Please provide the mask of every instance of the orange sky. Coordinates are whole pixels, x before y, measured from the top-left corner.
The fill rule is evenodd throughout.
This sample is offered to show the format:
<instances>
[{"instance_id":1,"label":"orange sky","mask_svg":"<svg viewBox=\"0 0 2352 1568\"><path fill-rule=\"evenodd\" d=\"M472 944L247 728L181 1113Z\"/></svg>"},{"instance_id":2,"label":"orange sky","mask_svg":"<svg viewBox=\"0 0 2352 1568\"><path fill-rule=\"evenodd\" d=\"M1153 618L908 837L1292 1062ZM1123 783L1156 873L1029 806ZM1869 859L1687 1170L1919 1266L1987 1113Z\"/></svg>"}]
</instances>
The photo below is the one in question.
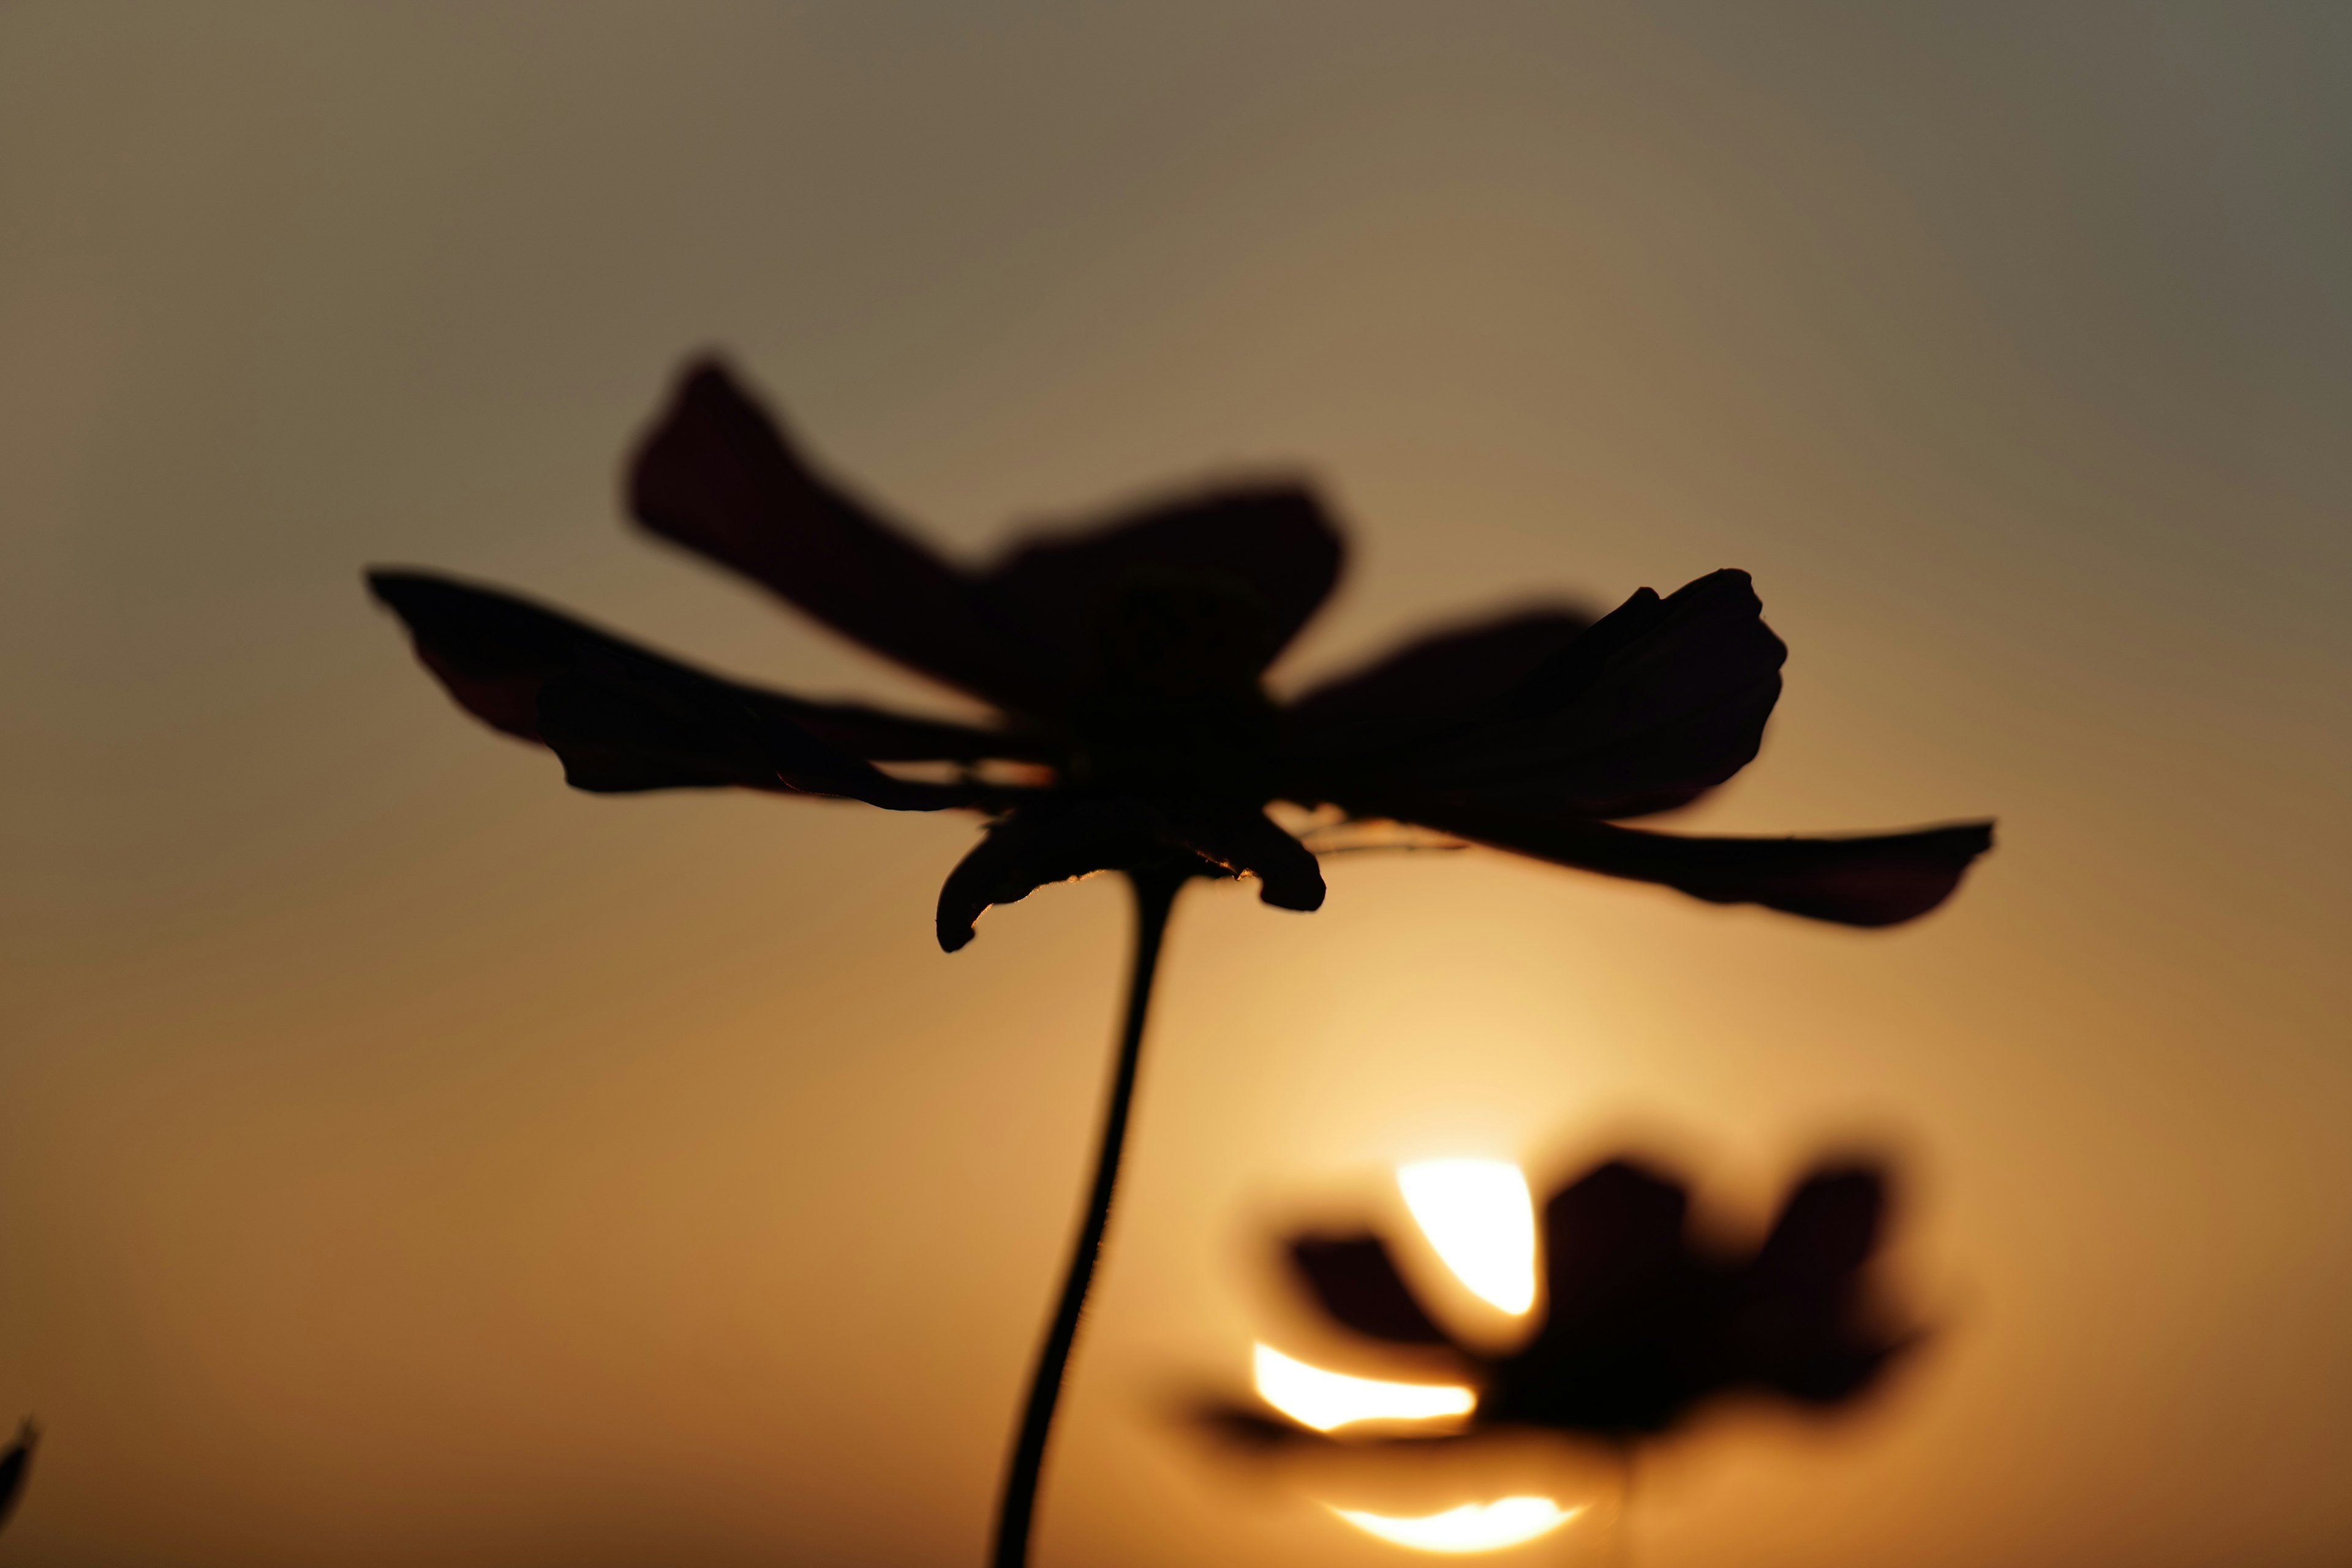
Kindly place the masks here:
<instances>
[{"instance_id":1,"label":"orange sky","mask_svg":"<svg viewBox=\"0 0 2352 1568\"><path fill-rule=\"evenodd\" d=\"M32 0L0 10L0 712L9 763L0 856L0 1417L37 1410L49 1438L0 1560L30 1565L951 1563L977 1561L1001 1447L1076 1202L1126 932L1116 885L1046 889L942 957L929 907L971 823L740 796L593 799L453 710L359 588L363 562L424 563L511 584L720 667L807 690L946 701L620 521L615 467L688 348L724 344L824 455L959 551L1202 472L1275 462L1318 475L1355 531L1351 574L1281 679L1337 668L1415 624L1559 590L1599 603L1744 566L1793 655L1762 759L1680 826L1861 830L1997 813L2002 843L1948 910L1892 934L1839 931L1478 853L1340 859L1311 918L1195 890L1177 913L1128 1185L1045 1499L1042 1565L1411 1562L1284 1493L1239 1497L1165 1419L1169 1390L1243 1374L1265 1313L1255 1227L1415 1157L1502 1154L1558 1170L1635 1129L1684 1160L1720 1214L1751 1218L1819 1143L1868 1133L1916 1162L1901 1279L1942 1336L1867 1424L1835 1433L1727 1416L1659 1457L1634 1520L1643 1565L2289 1568L2352 1556L2352 1072L2345 971L2352 397L2352 24L2326 6L1389 5L113 5Z\"/></svg>"}]
</instances>

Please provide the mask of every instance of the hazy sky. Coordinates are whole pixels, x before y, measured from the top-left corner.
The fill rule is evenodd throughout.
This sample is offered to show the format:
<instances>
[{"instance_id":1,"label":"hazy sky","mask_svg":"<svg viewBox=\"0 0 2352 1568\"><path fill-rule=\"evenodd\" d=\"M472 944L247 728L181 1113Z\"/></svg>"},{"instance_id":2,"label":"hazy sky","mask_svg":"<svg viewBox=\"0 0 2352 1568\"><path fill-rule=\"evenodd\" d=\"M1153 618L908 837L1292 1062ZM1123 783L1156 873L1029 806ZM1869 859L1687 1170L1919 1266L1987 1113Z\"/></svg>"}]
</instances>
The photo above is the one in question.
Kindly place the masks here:
<instances>
[{"instance_id":1,"label":"hazy sky","mask_svg":"<svg viewBox=\"0 0 2352 1568\"><path fill-rule=\"evenodd\" d=\"M1267 1315L1260 1229L1420 1156L1498 1154L1559 1171L1636 1136L1683 1163L1724 1225L1750 1223L1813 1149L1868 1136L1912 1161L1902 1285L1940 1335L1866 1424L1832 1432L1727 1415L1656 1458L1635 1515L1642 1567L2295 1568L2352 1558L2352 1070L2344 892L2352 779L2352 10L2338 5L1038 5L15 4L0 7L0 1417L37 1410L49 1438L0 1560L30 1565L969 1563L978 1559L1000 1451L1074 1209L1126 934L1121 892L1100 879L996 911L952 959L932 943L930 900L973 825L764 797L569 795L553 763L457 715L359 588L362 563L423 563L511 584L725 668L807 690L950 702L624 523L616 465L688 350L722 344L829 460L962 553L1175 479L1273 464L1313 473L1354 531L1342 595L1279 673L1292 686L1420 624L1558 592L1597 604L1744 566L1793 655L1762 758L1685 824L1720 831L1858 830L1998 814L2001 845L1948 910L1894 933L1842 931L1480 853L1337 860L1322 912L1287 916L1227 887L1178 910L1126 1193L1043 1504L1042 1564L1407 1563L1280 1488L1244 1496L1168 1419L1171 1391L1242 1377Z\"/></svg>"}]
</instances>

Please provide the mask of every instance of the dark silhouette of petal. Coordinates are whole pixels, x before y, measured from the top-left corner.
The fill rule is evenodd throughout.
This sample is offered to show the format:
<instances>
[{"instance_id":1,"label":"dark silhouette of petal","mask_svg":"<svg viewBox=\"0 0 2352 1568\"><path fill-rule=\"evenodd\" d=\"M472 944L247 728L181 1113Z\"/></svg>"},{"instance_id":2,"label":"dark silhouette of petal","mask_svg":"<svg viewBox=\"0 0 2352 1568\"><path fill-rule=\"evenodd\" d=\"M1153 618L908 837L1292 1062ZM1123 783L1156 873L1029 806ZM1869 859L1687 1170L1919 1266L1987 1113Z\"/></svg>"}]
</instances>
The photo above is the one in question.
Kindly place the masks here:
<instances>
[{"instance_id":1,"label":"dark silhouette of petal","mask_svg":"<svg viewBox=\"0 0 2352 1568\"><path fill-rule=\"evenodd\" d=\"M1176 832L1195 851L1235 874L1247 873L1261 879L1260 900L1273 906L1303 912L1318 910L1325 900L1326 887L1314 854L1255 807L1237 806L1228 810L1201 809L1171 814Z\"/></svg>"},{"instance_id":2,"label":"dark silhouette of petal","mask_svg":"<svg viewBox=\"0 0 2352 1568\"><path fill-rule=\"evenodd\" d=\"M1849 925L1878 928L1911 920L1936 908L1953 892L1974 859L1992 847L1992 824L1983 822L1849 837L1756 837L1671 836L1565 817L1551 820L1450 807L1413 816L1411 820L1490 846L1606 875L1661 884L1711 902L1756 904L1805 917Z\"/></svg>"},{"instance_id":3,"label":"dark silhouette of petal","mask_svg":"<svg viewBox=\"0 0 2352 1568\"><path fill-rule=\"evenodd\" d=\"M808 700L715 677L511 594L430 574L383 569L367 574L372 593L406 623L421 659L459 703L488 724L525 740L538 741L537 705L540 689L551 679L587 668L617 669L648 680L724 689L739 700L795 725L824 742L870 761L1048 760L1055 750L1039 735L895 714L864 705Z\"/></svg>"},{"instance_id":4,"label":"dark silhouette of petal","mask_svg":"<svg viewBox=\"0 0 2352 1568\"><path fill-rule=\"evenodd\" d=\"M1552 1196L1542 1215L1549 1322L1565 1324L1583 1316L1615 1311L1652 1296L1677 1265L1683 1252L1687 1198L1683 1188L1628 1162L1612 1160Z\"/></svg>"},{"instance_id":5,"label":"dark silhouette of petal","mask_svg":"<svg viewBox=\"0 0 2352 1568\"><path fill-rule=\"evenodd\" d=\"M974 788L901 781L818 740L790 721L745 702L719 683L647 678L635 670L590 667L557 677L544 685L538 700L538 724L542 741L562 759L571 785L593 793L630 793L677 787L744 787L841 797L897 810L933 810L978 803Z\"/></svg>"},{"instance_id":6,"label":"dark silhouette of petal","mask_svg":"<svg viewBox=\"0 0 2352 1568\"><path fill-rule=\"evenodd\" d=\"M1741 1276L1733 1325L1737 1357L1757 1381L1808 1403L1831 1403L1846 1397L1874 1379L1886 1362L1910 1342L1874 1331L1860 1314L1862 1273L1878 1246L1885 1205L1885 1177L1874 1167L1843 1166L1816 1171L1790 1197L1759 1253Z\"/></svg>"},{"instance_id":7,"label":"dark silhouette of petal","mask_svg":"<svg viewBox=\"0 0 2352 1568\"><path fill-rule=\"evenodd\" d=\"M1553 1196L1543 1214L1548 1304L1546 1321L1536 1338L1499 1367L1486 1408L1492 1417L1589 1431L1657 1431L1668 1426L1696 1394L1721 1381L1708 1315L1710 1279L1688 1254L1684 1232L1688 1201L1683 1187L1626 1161L1602 1165Z\"/></svg>"},{"instance_id":8,"label":"dark silhouette of petal","mask_svg":"<svg viewBox=\"0 0 2352 1568\"><path fill-rule=\"evenodd\" d=\"M1004 619L1075 666L1091 663L1124 595L1139 578L1204 579L1244 596L1255 612L1247 674L1255 675L1276 658L1329 594L1343 560L1340 537L1310 491L1291 484L1221 489L1158 504L1110 524L1035 536L1020 545L983 580L984 593Z\"/></svg>"},{"instance_id":9,"label":"dark silhouette of petal","mask_svg":"<svg viewBox=\"0 0 2352 1568\"><path fill-rule=\"evenodd\" d=\"M626 644L516 597L425 574L375 568L365 574L372 594L406 624L418 658L462 707L495 729L527 741L539 742L536 700L547 679L588 656L630 657Z\"/></svg>"},{"instance_id":10,"label":"dark silhouette of petal","mask_svg":"<svg viewBox=\"0 0 2352 1568\"><path fill-rule=\"evenodd\" d=\"M1759 1348L1748 1352L1759 1368L1750 1379L1754 1384L1807 1405L1828 1406L1843 1403L1866 1392L1896 1359L1917 1346L1916 1339L1883 1340L1825 1324L1799 1338L1794 1348Z\"/></svg>"},{"instance_id":11,"label":"dark silhouette of petal","mask_svg":"<svg viewBox=\"0 0 2352 1568\"><path fill-rule=\"evenodd\" d=\"M557 675L541 688L535 712L540 739L563 762L567 784L588 793L636 793L659 789L737 787L798 793L807 788L765 755L764 738L748 713L724 697L681 685L644 679L617 669ZM807 789L808 793L839 795L840 789Z\"/></svg>"},{"instance_id":12,"label":"dark silhouette of petal","mask_svg":"<svg viewBox=\"0 0 2352 1568\"><path fill-rule=\"evenodd\" d=\"M1785 646L1761 622L1761 606L1745 573L1725 570L1702 577L1663 600L1645 588L1530 670L1485 714L1465 714L1464 723L1386 756L1368 756L1323 781L1329 798L1360 813L1428 822L1427 812L1455 806L1611 818L1642 815L1684 805L1731 776L1754 757L1778 694Z\"/></svg>"},{"instance_id":13,"label":"dark silhouette of petal","mask_svg":"<svg viewBox=\"0 0 2352 1568\"><path fill-rule=\"evenodd\" d=\"M690 365L669 406L638 450L630 473L630 510L649 530L744 574L835 629L925 674L1017 712L1051 714L1068 699L1068 674L989 612L970 575L939 558L811 468L792 447L769 415L714 361Z\"/></svg>"},{"instance_id":14,"label":"dark silhouette of petal","mask_svg":"<svg viewBox=\"0 0 2352 1568\"><path fill-rule=\"evenodd\" d=\"M1546 660L1591 626L1591 616L1564 607L1545 606L1498 618L1429 633L1365 668L1319 685L1292 702L1287 710L1293 754L1317 757L1377 755L1460 724L1465 715L1490 709Z\"/></svg>"},{"instance_id":15,"label":"dark silhouette of petal","mask_svg":"<svg viewBox=\"0 0 2352 1568\"><path fill-rule=\"evenodd\" d=\"M953 721L898 714L862 704L824 702L790 697L771 690L737 685L736 689L751 704L791 722L833 746L871 762L978 762L992 759L1040 763L1058 760L1061 748L1043 734L961 724Z\"/></svg>"},{"instance_id":16,"label":"dark silhouette of petal","mask_svg":"<svg viewBox=\"0 0 2352 1568\"><path fill-rule=\"evenodd\" d=\"M1746 572L1719 570L1653 604L1638 595L1533 671L1508 697L1508 705L1530 716L1521 734L1498 737L1478 798L1499 807L1570 796L1597 816L1628 816L1684 805L1733 775L1754 758L1779 693L1786 647L1762 622L1760 603Z\"/></svg>"},{"instance_id":17,"label":"dark silhouette of petal","mask_svg":"<svg viewBox=\"0 0 2352 1568\"><path fill-rule=\"evenodd\" d=\"M0 1527L5 1527L13 1512L22 1492L39 1438L38 1429L29 1417L21 1424L16 1438L5 1451L0 1451Z\"/></svg>"},{"instance_id":18,"label":"dark silhouette of petal","mask_svg":"<svg viewBox=\"0 0 2352 1568\"><path fill-rule=\"evenodd\" d=\"M1423 1309L1399 1273L1384 1244L1373 1236L1340 1238L1304 1237L1293 1243L1288 1253L1296 1270L1317 1301L1336 1321L1369 1337L1407 1344L1451 1344L1451 1341Z\"/></svg>"},{"instance_id":19,"label":"dark silhouette of petal","mask_svg":"<svg viewBox=\"0 0 2352 1568\"><path fill-rule=\"evenodd\" d=\"M1842 1286L1866 1263L1877 1247L1885 1206L1885 1179L1876 1169L1858 1165L1822 1169L1809 1175L1788 1198L1752 1268L1757 1279L1814 1292Z\"/></svg>"},{"instance_id":20,"label":"dark silhouette of petal","mask_svg":"<svg viewBox=\"0 0 2352 1568\"><path fill-rule=\"evenodd\" d=\"M1042 885L1076 879L1102 870L1129 870L1165 863L1172 858L1192 860L1206 874L1221 870L1198 858L1158 810L1132 797L1044 798L1020 806L990 826L981 842L951 871L942 888L937 911L938 940L945 952L957 952L972 939L976 919L991 906L1017 901Z\"/></svg>"}]
</instances>

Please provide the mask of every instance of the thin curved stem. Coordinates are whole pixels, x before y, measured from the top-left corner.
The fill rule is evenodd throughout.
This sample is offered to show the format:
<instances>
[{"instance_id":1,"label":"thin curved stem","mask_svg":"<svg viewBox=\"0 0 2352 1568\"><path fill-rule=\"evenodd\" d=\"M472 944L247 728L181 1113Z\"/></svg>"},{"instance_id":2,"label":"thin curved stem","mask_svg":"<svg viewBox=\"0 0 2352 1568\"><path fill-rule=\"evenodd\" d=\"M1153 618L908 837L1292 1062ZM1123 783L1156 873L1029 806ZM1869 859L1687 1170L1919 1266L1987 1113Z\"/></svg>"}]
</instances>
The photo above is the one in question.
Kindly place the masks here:
<instances>
[{"instance_id":1,"label":"thin curved stem","mask_svg":"<svg viewBox=\"0 0 2352 1568\"><path fill-rule=\"evenodd\" d=\"M1033 1372L1020 1427L1010 1457L1000 1500L992 1563L994 1568L1025 1568L1036 1498L1055 1409L1108 1219L1136 1083L1150 993L1169 914L1186 875L1145 869L1128 873L1136 900L1135 942L1123 1027L1103 1121L1087 1210L1067 1265L1059 1300Z\"/></svg>"}]
</instances>

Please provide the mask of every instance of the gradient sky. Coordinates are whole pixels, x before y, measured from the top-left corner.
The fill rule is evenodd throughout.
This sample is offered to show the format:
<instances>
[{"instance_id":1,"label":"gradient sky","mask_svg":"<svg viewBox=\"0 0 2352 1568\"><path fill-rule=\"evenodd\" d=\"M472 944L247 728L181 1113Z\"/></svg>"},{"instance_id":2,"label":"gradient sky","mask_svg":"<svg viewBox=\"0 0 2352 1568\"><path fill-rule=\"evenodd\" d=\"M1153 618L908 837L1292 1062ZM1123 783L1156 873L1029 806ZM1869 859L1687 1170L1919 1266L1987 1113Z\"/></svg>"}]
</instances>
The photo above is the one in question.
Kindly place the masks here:
<instances>
[{"instance_id":1,"label":"gradient sky","mask_svg":"<svg viewBox=\"0 0 2352 1568\"><path fill-rule=\"evenodd\" d=\"M1838 931L1480 853L1341 859L1321 913L1284 915L1234 887L1192 892L1177 915L1127 1190L1045 1493L1040 1563L1405 1563L1281 1489L1242 1494L1169 1421L1170 1392L1242 1376L1266 1315L1260 1227L1419 1157L1494 1154L1559 1171L1636 1136L1683 1163L1724 1225L1749 1224L1811 1151L1864 1137L1912 1163L1900 1280L1939 1337L1865 1423L1836 1430L1727 1415L1655 1458L1635 1514L1643 1565L2294 1568L2352 1558L2352 1160L2345 807L2352 794L2352 10L2335 5L679 4L15 4L0 8L0 1416L37 1410L49 1438L0 1560L30 1567L970 1563L1076 1199L1126 933L1120 889L1099 879L996 911L952 959L934 948L929 905L971 822L732 795L594 799L454 710L359 588L362 563L424 563L510 584L725 668L814 691L950 703L621 521L616 466L686 351L722 344L826 458L962 553L1176 479L1273 464L1316 475L1354 532L1342 595L1278 673L1291 686L1421 624L1555 593L1596 605L1740 565L1794 652L1760 761L1681 824L1732 832L1881 828L1997 813L2001 844L1947 910L1891 934Z\"/></svg>"}]
</instances>

